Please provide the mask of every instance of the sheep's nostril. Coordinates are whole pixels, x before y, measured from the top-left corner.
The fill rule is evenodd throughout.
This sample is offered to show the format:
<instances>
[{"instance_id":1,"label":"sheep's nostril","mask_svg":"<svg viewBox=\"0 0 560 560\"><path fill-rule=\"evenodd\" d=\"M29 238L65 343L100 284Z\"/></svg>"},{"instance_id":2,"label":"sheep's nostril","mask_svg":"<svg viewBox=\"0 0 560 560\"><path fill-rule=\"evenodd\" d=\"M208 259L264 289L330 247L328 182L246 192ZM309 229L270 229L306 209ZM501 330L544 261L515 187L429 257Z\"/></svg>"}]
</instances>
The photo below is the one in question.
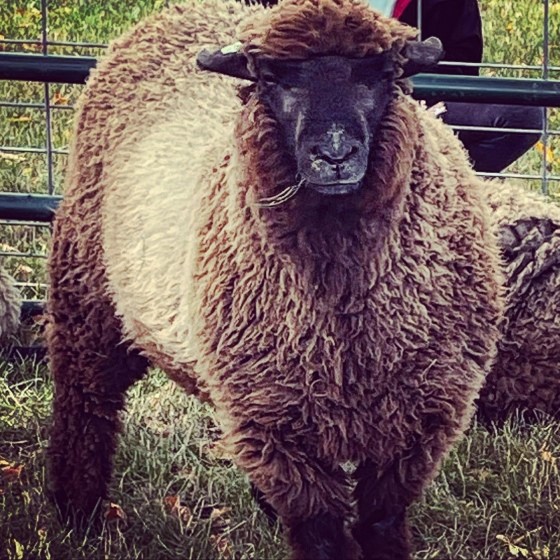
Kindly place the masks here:
<instances>
[{"instance_id":1,"label":"sheep's nostril","mask_svg":"<svg viewBox=\"0 0 560 560\"><path fill-rule=\"evenodd\" d=\"M350 144L340 146L326 145L317 146L313 147L311 151L314 156L319 158L332 165L338 165L353 157L358 151L358 147Z\"/></svg>"}]
</instances>

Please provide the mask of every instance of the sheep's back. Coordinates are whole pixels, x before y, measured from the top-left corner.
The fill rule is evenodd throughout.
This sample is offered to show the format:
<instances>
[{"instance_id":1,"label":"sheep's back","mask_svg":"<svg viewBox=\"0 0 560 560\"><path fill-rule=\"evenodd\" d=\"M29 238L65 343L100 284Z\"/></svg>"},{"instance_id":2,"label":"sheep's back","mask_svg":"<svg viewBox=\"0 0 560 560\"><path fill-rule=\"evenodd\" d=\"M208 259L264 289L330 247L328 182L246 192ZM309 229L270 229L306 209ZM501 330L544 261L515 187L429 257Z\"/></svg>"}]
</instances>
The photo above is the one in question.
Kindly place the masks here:
<instances>
[{"instance_id":1,"label":"sheep's back","mask_svg":"<svg viewBox=\"0 0 560 560\"><path fill-rule=\"evenodd\" d=\"M486 195L500 244L505 275L506 297L506 315L496 363L481 394L479 406L482 417L488 420L500 420L509 412L516 409L532 413L539 411L557 415L560 406L560 208L539 194L529 192L515 185L493 182L487 184Z\"/></svg>"}]
</instances>

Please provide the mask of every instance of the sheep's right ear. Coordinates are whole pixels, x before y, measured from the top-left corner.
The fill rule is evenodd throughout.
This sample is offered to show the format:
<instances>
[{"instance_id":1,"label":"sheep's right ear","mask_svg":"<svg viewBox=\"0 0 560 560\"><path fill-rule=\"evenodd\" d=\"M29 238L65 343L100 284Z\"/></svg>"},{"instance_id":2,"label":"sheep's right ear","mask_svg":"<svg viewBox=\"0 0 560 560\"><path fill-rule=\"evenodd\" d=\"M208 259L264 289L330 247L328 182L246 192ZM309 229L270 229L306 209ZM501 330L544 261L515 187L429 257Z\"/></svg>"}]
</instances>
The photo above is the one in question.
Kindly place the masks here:
<instances>
[{"instance_id":1,"label":"sheep's right ear","mask_svg":"<svg viewBox=\"0 0 560 560\"><path fill-rule=\"evenodd\" d=\"M423 72L427 72L434 68L443 57L445 52L441 40L435 37L431 37L423 41L409 41L405 47L403 53L407 60L403 68L404 72L403 77L408 77Z\"/></svg>"},{"instance_id":2,"label":"sheep's right ear","mask_svg":"<svg viewBox=\"0 0 560 560\"><path fill-rule=\"evenodd\" d=\"M197 64L202 69L246 80L256 81L256 77L249 71L247 58L241 50L242 45L239 42L234 44L212 52L204 48L197 56Z\"/></svg>"}]
</instances>

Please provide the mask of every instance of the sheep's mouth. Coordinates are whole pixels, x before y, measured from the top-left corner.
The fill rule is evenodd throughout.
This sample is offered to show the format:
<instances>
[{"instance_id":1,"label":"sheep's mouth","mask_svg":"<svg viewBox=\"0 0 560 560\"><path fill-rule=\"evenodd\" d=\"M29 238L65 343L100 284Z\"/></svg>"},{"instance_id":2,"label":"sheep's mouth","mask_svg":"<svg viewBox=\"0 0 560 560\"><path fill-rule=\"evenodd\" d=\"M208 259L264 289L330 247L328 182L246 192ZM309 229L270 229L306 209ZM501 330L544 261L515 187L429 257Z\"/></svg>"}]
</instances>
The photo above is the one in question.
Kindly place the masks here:
<instances>
[{"instance_id":1,"label":"sheep's mouth","mask_svg":"<svg viewBox=\"0 0 560 560\"><path fill-rule=\"evenodd\" d=\"M342 182L322 184L313 183L306 181L305 186L323 195L332 196L339 196L353 193L359 190L362 185L362 181L352 182Z\"/></svg>"},{"instance_id":2,"label":"sheep's mouth","mask_svg":"<svg viewBox=\"0 0 560 560\"><path fill-rule=\"evenodd\" d=\"M283 205L294 197L299 192L302 187L308 188L322 195L329 196L337 196L351 194L359 190L362 185L362 181L354 182L342 182L322 184L312 183L298 175L296 183L287 187L274 196L260 199L253 204L259 208L271 208Z\"/></svg>"}]
</instances>

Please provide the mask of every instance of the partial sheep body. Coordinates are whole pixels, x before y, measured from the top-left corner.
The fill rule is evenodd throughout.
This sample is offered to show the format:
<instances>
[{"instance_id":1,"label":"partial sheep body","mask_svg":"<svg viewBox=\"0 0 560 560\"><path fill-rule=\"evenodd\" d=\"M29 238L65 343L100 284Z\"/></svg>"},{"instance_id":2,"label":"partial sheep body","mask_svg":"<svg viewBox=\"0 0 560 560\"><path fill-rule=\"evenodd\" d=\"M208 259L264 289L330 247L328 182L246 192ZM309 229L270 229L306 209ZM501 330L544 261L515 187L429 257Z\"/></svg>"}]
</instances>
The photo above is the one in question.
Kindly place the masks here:
<instances>
[{"instance_id":1,"label":"partial sheep body","mask_svg":"<svg viewBox=\"0 0 560 560\"><path fill-rule=\"evenodd\" d=\"M335 47L344 55L355 56L365 49L361 25L379 30L379 48L407 40L409 30L372 13L361 2L349 0L287 0L270 15L223 0L207 0L172 9L141 25L115 44L94 73L81 100L65 199L57 213L50 264L51 286L48 339L56 393L50 451L52 489L61 508L89 514L106 494L118 421L127 387L143 374L148 359L189 390L213 401L234 459L283 519L296 558L315 558L318 550L327 550L325 558L358 558L358 545L367 558L407 558L405 509L434 477L445 454L468 425L476 398L495 352L501 310L499 256L481 189L455 136L398 88L383 121L362 192L332 202L305 191L278 209L258 209L253 203L294 178L274 121L251 90L237 98L234 81L195 71L193 58L202 47L243 39L266 52L282 46L284 58L292 48L320 53ZM350 539L342 521L353 507L349 481L339 466L349 460L357 464L355 500L359 520ZM265 31L286 24L293 44ZM313 27L333 24L327 46ZM249 13L252 19L244 32L234 33L234 25Z\"/></svg>"},{"instance_id":2,"label":"partial sheep body","mask_svg":"<svg viewBox=\"0 0 560 560\"><path fill-rule=\"evenodd\" d=\"M488 184L485 194L492 213L503 257L506 294L506 312L496 362L486 381L478 402L479 416L485 421L500 421L515 410L532 419L543 413L558 417L560 413L560 208L538 194L529 192L515 185L493 182Z\"/></svg>"},{"instance_id":3,"label":"partial sheep body","mask_svg":"<svg viewBox=\"0 0 560 560\"><path fill-rule=\"evenodd\" d=\"M19 323L20 313L21 297L14 284L13 280L1 266L0 268L0 339L13 333L16 329Z\"/></svg>"}]
</instances>

